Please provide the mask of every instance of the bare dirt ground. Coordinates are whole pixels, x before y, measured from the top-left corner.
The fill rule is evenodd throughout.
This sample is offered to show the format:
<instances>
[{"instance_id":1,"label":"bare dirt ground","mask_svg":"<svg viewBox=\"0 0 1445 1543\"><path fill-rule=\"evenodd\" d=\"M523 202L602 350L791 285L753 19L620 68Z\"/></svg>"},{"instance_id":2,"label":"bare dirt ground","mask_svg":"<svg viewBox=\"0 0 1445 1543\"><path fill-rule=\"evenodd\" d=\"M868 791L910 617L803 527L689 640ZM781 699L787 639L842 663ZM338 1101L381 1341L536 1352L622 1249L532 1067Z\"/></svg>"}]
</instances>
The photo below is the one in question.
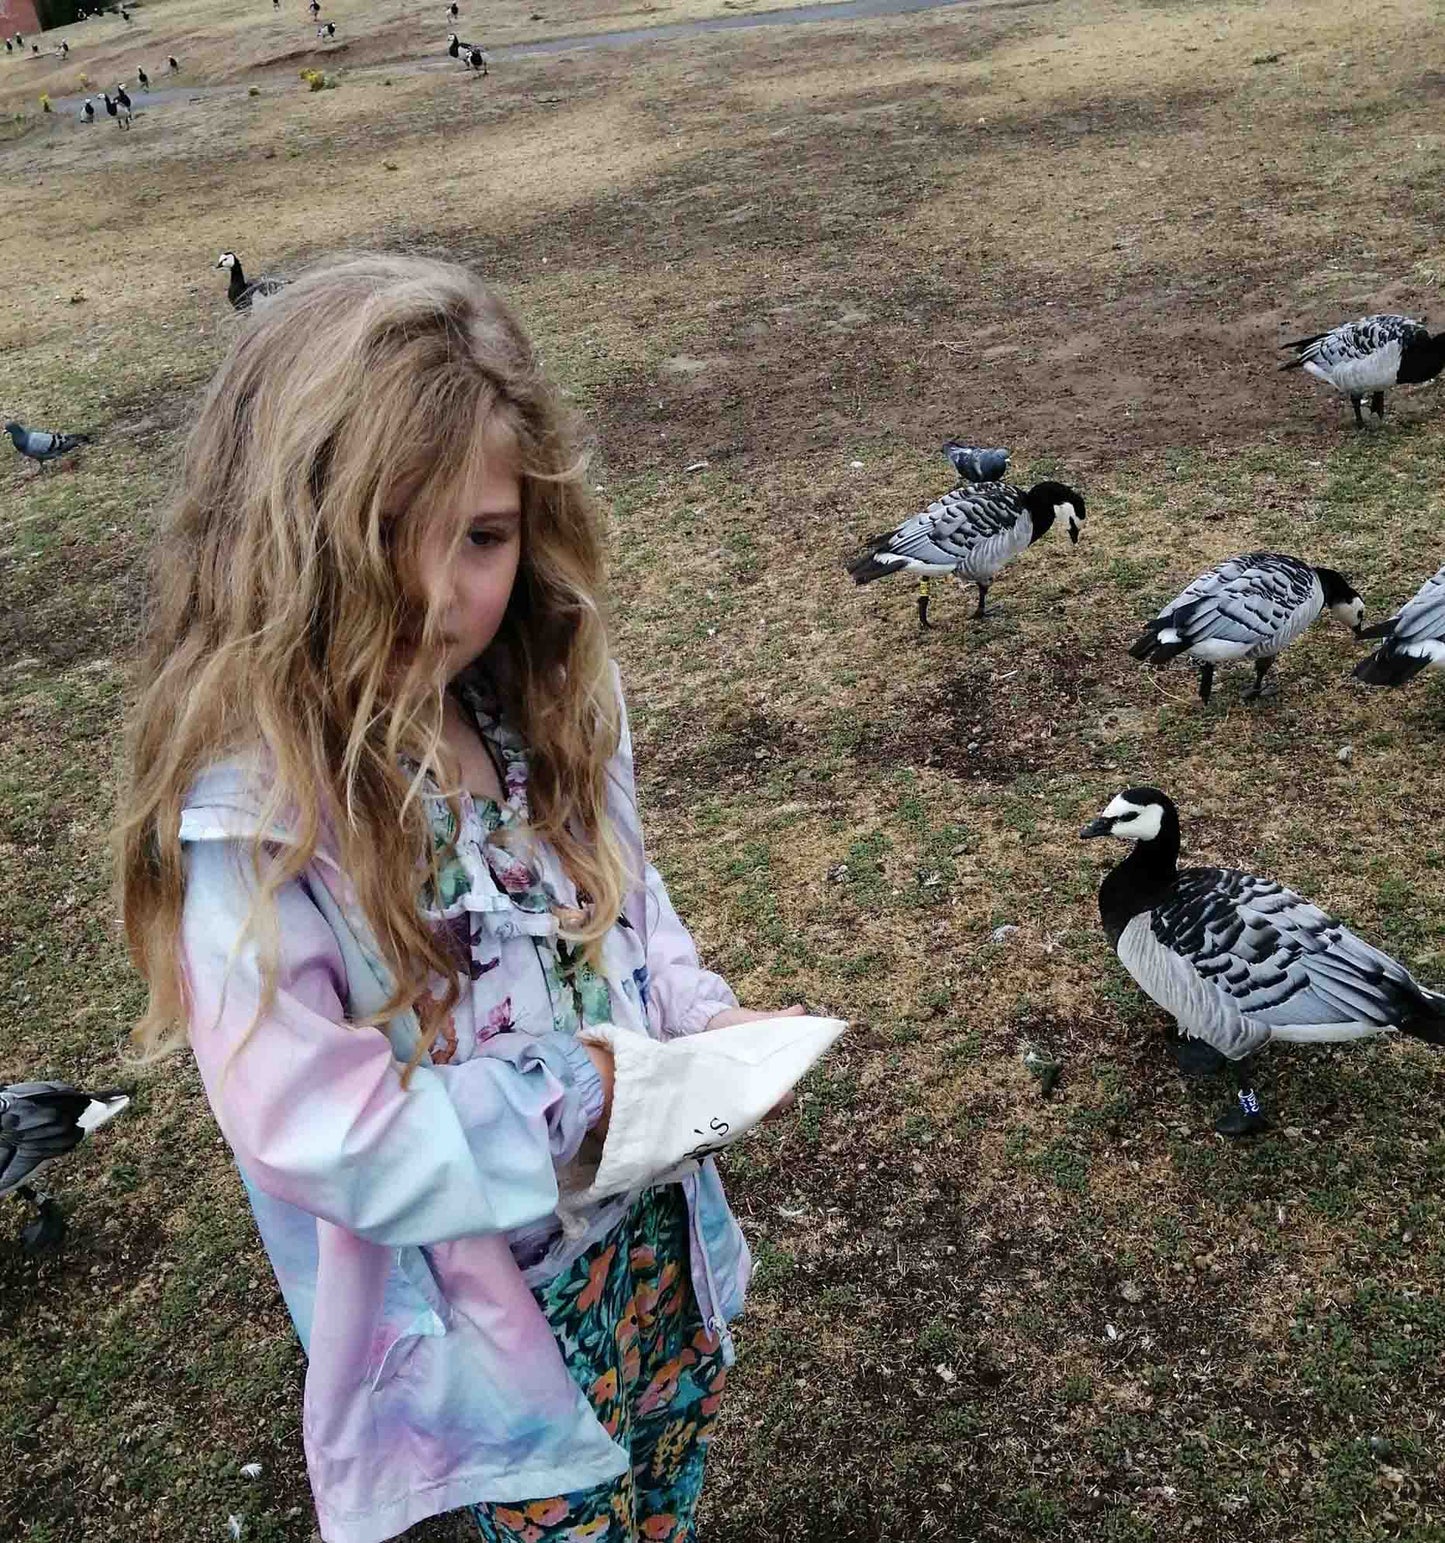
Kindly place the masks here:
<instances>
[{"instance_id":1,"label":"bare dirt ground","mask_svg":"<svg viewBox=\"0 0 1445 1543\"><path fill-rule=\"evenodd\" d=\"M346 51L317 51L303 12L169 0L79 28L69 64L1 60L0 405L27 422L96 434L72 468L38 477L13 457L0 474L0 1081L47 1075L107 1086L140 998L110 917L105 836L149 531L173 473L191 403L235 330L215 255L235 247L253 272L287 272L342 244L424 251L472 261L517 302L583 416L614 541L614 615L654 853L707 957L760 1007L802 999L855 1025L790 1122L732 1150L724 1171L760 1260L700 1530L709 1543L1044 1539L1440 1543L1445 1536L1442 1063L1412 1044L1276 1052L1263 1091L1278 1129L1246 1149L1211 1135L1223 1086L1182 1083L1159 1048L1159 1020L1108 954L1093 901L1107 855L1075 834L1125 784L1153 781L1180 801L1190 854L1278 875L1439 984L1445 983L1440 684L1371 695L1349 684L1350 639L1324 621L1281 662L1281 695L1251 707L1228 672L1206 711L1185 672L1149 673L1124 653L1140 623L1209 561L1262 545L1341 568L1383 617L1442 561L1440 387L1394 393L1384 428L1356 434L1344 401L1276 365L1278 342L1370 310L1440 311L1445 44L1425 3L1004 3L513 60L482 83L430 68L448 29L443 7L336 0ZM35 1265L0 1226L0 1522L29 1543L226 1537L306 1543L312 1532L299 1435L301 1360L236 1177L185 1059L140 1080L134 1108L55 1178L72 1229L65 1255ZM903 580L855 590L842 560L950 483L938 445L951 434L1013 447L1017 480L1060 475L1089 500L1082 543L1048 537L998 581L992 621L941 584L923 637ZM201 93L145 103L131 133L38 114L38 89L58 97L175 51ZM502 0L485 14L491 43L731 13L726 0L624 11ZM1025 1056L1062 1064L1047 1100ZM312 94L296 73L316 64L338 85Z\"/></svg>"}]
</instances>

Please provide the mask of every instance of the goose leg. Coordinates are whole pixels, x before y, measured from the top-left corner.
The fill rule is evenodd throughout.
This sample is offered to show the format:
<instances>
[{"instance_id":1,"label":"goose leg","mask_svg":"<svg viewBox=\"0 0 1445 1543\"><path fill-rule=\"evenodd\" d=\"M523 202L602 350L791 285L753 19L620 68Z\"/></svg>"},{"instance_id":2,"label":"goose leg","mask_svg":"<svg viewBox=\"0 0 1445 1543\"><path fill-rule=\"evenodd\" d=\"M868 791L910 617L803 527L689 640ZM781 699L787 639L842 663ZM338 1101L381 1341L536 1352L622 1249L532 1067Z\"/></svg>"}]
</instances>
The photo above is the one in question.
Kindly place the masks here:
<instances>
[{"instance_id":1,"label":"goose leg","mask_svg":"<svg viewBox=\"0 0 1445 1543\"><path fill-rule=\"evenodd\" d=\"M978 603L973 620L981 619L985 617L986 598L990 585L981 581L978 585L979 596Z\"/></svg>"},{"instance_id":2,"label":"goose leg","mask_svg":"<svg viewBox=\"0 0 1445 1543\"><path fill-rule=\"evenodd\" d=\"M66 1229L63 1213L55 1200L43 1194L38 1194L28 1185L20 1185L16 1192L36 1208L40 1215L21 1230L22 1245L26 1253L35 1254L44 1249L57 1247L64 1239Z\"/></svg>"},{"instance_id":3,"label":"goose leg","mask_svg":"<svg viewBox=\"0 0 1445 1543\"><path fill-rule=\"evenodd\" d=\"M1383 420L1385 413L1384 403L1385 399L1383 390L1378 390L1372 394L1370 406L1376 417Z\"/></svg>"},{"instance_id":4,"label":"goose leg","mask_svg":"<svg viewBox=\"0 0 1445 1543\"><path fill-rule=\"evenodd\" d=\"M1213 687L1215 668L1214 663L1205 663L1200 666L1199 689L1200 700L1205 704L1209 702Z\"/></svg>"},{"instance_id":5,"label":"goose leg","mask_svg":"<svg viewBox=\"0 0 1445 1543\"><path fill-rule=\"evenodd\" d=\"M920 578L917 596L917 603L920 627L926 629L931 627L927 616L930 594L930 580L926 577Z\"/></svg>"},{"instance_id":6,"label":"goose leg","mask_svg":"<svg viewBox=\"0 0 1445 1543\"><path fill-rule=\"evenodd\" d=\"M1248 689L1244 694L1244 700L1254 700L1271 693L1277 688L1272 686L1267 694L1265 689L1265 679L1275 660L1274 656L1269 656L1255 661L1256 680L1253 687Z\"/></svg>"},{"instance_id":7,"label":"goose leg","mask_svg":"<svg viewBox=\"0 0 1445 1543\"><path fill-rule=\"evenodd\" d=\"M1182 1076L1193 1078L1218 1074L1225 1069L1226 1059L1222 1054L1204 1042L1186 1035L1175 1030L1167 1041L1168 1051Z\"/></svg>"},{"instance_id":8,"label":"goose leg","mask_svg":"<svg viewBox=\"0 0 1445 1543\"><path fill-rule=\"evenodd\" d=\"M1251 1058L1229 1063L1228 1071L1236 1096L1236 1103L1222 1114L1215 1122L1215 1129L1219 1134L1235 1139L1256 1135L1270 1128L1271 1123L1262 1111L1261 1104L1253 1085Z\"/></svg>"},{"instance_id":9,"label":"goose leg","mask_svg":"<svg viewBox=\"0 0 1445 1543\"><path fill-rule=\"evenodd\" d=\"M1358 394L1351 394L1350 399L1357 427L1365 427L1365 421L1361 409L1362 397Z\"/></svg>"}]
</instances>

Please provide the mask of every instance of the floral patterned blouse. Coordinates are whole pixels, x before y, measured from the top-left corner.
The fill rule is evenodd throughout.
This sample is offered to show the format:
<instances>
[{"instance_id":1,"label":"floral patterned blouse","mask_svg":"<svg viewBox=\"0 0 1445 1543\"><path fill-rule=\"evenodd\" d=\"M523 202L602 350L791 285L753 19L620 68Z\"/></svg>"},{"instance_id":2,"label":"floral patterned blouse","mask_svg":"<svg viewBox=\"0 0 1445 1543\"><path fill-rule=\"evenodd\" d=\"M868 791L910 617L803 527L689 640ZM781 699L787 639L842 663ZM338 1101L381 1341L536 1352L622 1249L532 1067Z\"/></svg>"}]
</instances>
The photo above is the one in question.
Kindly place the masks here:
<instances>
[{"instance_id":1,"label":"floral patterned blouse","mask_svg":"<svg viewBox=\"0 0 1445 1543\"><path fill-rule=\"evenodd\" d=\"M587 963L582 951L560 937L556 909L576 907L578 893L551 846L528 833L528 765L524 743L474 689L458 693L498 765L506 795L502 803L462 790L460 830L446 800L432 788L425 804L438 847L455 849L442 866L434 889L423 892L423 911L444 930L460 974L471 981L429 1052L434 1065L468 1061L487 1040L503 1032L577 1035L583 1027L613 1021L613 1005L608 982ZM508 1241L529 1285L539 1285L565 1268L623 1217L635 1197L622 1195L596 1208L583 1235L565 1238L557 1217L508 1233ZM603 945L613 979L621 981L639 1015L646 1017L647 969L640 940L623 919Z\"/></svg>"}]
</instances>

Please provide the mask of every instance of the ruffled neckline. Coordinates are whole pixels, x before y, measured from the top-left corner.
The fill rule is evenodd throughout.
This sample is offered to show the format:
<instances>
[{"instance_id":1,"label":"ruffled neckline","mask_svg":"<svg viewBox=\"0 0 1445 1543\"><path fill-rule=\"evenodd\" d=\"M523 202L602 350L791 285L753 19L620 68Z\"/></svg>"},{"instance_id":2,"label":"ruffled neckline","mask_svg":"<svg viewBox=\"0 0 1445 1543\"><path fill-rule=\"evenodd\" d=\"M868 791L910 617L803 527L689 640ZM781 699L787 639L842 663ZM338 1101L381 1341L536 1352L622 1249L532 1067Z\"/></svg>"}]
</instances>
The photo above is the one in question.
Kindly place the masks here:
<instances>
[{"instance_id":1,"label":"ruffled neckline","mask_svg":"<svg viewBox=\"0 0 1445 1543\"><path fill-rule=\"evenodd\" d=\"M487 930L500 937L518 934L554 938L559 926L553 909L559 901L538 843L529 844L523 832L529 820L527 755L523 739L474 688L462 687L457 694L472 715L477 729L502 762L504 797L502 802L461 789L459 801L462 818L459 830L450 807L431 777L424 780L422 798L437 846L456 849L440 870L435 888L429 884L423 889L422 910L429 918L443 923L467 913L481 917ZM518 832L502 844L499 832Z\"/></svg>"}]
</instances>

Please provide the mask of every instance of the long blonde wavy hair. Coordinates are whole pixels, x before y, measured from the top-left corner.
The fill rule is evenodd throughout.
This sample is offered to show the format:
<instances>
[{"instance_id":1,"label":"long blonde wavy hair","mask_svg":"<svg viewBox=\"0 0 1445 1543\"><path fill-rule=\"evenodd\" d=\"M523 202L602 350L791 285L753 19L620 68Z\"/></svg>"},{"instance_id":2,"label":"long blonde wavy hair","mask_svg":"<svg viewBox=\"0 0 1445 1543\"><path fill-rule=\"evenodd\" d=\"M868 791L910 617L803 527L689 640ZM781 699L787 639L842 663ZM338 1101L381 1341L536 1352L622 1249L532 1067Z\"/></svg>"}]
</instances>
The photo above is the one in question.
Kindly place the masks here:
<instances>
[{"instance_id":1,"label":"long blonde wavy hair","mask_svg":"<svg viewBox=\"0 0 1445 1543\"><path fill-rule=\"evenodd\" d=\"M178 1049L192 1025L178 950L185 882L178 822L189 787L210 763L258 751L267 770L262 830L281 818L295 839L283 846L251 843L258 883L248 931L258 939L263 980L254 1033L277 991L275 892L304 871L324 842L350 881L395 986L391 1000L368 1024L414 1008L423 1031L406 1080L460 996L456 959L421 911L421 890L440 862L419 792L427 778L444 787L440 747L443 701L440 601L423 592L419 554L431 521L453 518L452 553L467 532L457 495L500 439L517 458L522 493L521 562L499 635L475 667L529 747L530 831L553 845L585 905L563 915L563 935L593 953L620 913L628 873L605 813L605 767L620 737L600 596L604 542L564 411L515 315L488 285L459 265L358 253L310 268L248 322L209 387L188 444L180 484L154 549L149 623L115 834L119 898L132 958L149 985L149 1008L130 1036L138 1065Z\"/></svg>"}]
</instances>

